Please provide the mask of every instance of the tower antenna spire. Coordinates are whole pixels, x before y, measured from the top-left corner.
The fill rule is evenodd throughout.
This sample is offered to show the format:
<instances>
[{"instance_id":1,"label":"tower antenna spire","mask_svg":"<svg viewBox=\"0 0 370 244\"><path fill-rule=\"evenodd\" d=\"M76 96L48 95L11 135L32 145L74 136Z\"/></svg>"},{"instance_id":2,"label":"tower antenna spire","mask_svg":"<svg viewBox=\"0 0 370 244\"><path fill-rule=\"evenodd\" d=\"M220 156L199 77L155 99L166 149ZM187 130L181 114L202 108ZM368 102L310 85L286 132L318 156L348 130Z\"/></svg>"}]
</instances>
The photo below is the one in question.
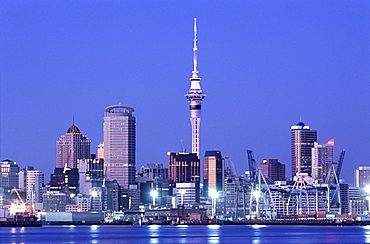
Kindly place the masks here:
<instances>
[{"instance_id":1,"label":"tower antenna spire","mask_svg":"<svg viewBox=\"0 0 370 244\"><path fill-rule=\"evenodd\" d=\"M197 49L198 51L197 44L197 26L196 24L197 18L194 18L194 36L193 43L194 41L193 48L193 69L192 74L193 72L192 78L198 78L197 61Z\"/></svg>"}]
</instances>

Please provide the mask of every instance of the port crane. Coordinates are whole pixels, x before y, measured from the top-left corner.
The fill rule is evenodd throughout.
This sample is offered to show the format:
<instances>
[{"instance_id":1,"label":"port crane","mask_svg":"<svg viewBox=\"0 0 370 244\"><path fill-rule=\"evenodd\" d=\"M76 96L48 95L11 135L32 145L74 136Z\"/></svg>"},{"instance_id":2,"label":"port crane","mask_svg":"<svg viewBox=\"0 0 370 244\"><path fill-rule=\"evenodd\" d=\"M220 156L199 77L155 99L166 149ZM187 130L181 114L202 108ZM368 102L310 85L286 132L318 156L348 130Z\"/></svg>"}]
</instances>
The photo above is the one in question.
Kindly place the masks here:
<instances>
[{"instance_id":1,"label":"port crane","mask_svg":"<svg viewBox=\"0 0 370 244\"><path fill-rule=\"evenodd\" d=\"M275 206L268 183L267 183L266 179L260 169L256 166L256 162L254 158L253 152L250 148L247 151L249 169L250 173L250 201L249 208L250 216L254 215L258 218L263 217L271 219L275 217Z\"/></svg>"}]
</instances>

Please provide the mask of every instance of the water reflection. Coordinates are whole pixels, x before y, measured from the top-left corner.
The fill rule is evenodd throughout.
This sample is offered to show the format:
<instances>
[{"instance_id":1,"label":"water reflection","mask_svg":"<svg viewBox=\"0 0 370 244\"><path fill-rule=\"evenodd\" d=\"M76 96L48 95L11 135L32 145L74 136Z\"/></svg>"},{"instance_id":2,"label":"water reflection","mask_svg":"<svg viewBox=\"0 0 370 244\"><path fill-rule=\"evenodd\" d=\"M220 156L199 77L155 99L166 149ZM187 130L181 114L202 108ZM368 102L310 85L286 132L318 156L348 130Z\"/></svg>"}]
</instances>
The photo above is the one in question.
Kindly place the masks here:
<instances>
[{"instance_id":1,"label":"water reflection","mask_svg":"<svg viewBox=\"0 0 370 244\"><path fill-rule=\"evenodd\" d=\"M365 229L364 233L365 231L364 235L365 239L365 243L370 243L370 227L369 225L367 226L363 226L364 231Z\"/></svg>"},{"instance_id":2,"label":"water reflection","mask_svg":"<svg viewBox=\"0 0 370 244\"><path fill-rule=\"evenodd\" d=\"M208 228L208 243L219 243L220 235L220 229L219 231L220 225L209 225L207 226Z\"/></svg>"}]
</instances>

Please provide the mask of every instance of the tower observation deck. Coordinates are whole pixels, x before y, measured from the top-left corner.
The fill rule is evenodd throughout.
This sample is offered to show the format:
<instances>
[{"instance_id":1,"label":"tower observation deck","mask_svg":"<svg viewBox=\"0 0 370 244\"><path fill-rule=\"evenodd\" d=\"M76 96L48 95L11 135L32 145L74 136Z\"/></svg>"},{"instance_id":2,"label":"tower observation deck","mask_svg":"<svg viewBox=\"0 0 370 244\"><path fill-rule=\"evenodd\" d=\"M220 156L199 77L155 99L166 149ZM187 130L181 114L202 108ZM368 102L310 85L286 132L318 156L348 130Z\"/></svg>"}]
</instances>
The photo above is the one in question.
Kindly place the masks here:
<instances>
[{"instance_id":1,"label":"tower observation deck","mask_svg":"<svg viewBox=\"0 0 370 244\"><path fill-rule=\"evenodd\" d=\"M190 79L190 88L189 92L185 95L190 105L189 110L190 108L190 119L192 130L192 153L196 153L199 158L199 141L200 131L201 109L201 104L206 95L202 92L201 88L200 83L201 78L198 77L197 62L197 27L196 23L197 19L194 17L194 28L193 51L193 67L192 76Z\"/></svg>"}]
</instances>

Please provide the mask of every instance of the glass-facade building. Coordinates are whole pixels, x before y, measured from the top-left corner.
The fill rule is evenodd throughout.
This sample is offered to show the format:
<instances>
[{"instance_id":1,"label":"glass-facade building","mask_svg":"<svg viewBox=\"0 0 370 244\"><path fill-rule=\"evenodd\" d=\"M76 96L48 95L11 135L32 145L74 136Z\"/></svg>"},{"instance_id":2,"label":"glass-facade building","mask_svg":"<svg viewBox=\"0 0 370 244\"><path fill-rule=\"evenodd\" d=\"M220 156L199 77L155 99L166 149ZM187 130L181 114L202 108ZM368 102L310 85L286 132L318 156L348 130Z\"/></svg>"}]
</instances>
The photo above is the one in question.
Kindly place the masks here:
<instances>
[{"instance_id":1,"label":"glass-facade building","mask_svg":"<svg viewBox=\"0 0 370 244\"><path fill-rule=\"evenodd\" d=\"M136 120L134 116L134 109L130 107L121 105L113 105L105 109L104 126L104 174L107 179L116 180L122 188L128 189L130 184L131 185L135 184L136 164Z\"/></svg>"},{"instance_id":2,"label":"glass-facade building","mask_svg":"<svg viewBox=\"0 0 370 244\"><path fill-rule=\"evenodd\" d=\"M223 159L220 151L206 151L205 154L203 161L203 195L208 198L208 193L210 189L217 191L217 192L222 191L223 191L224 181L224 159Z\"/></svg>"},{"instance_id":3,"label":"glass-facade building","mask_svg":"<svg viewBox=\"0 0 370 244\"><path fill-rule=\"evenodd\" d=\"M291 147L292 165L291 169L292 173L292 176L294 176L298 173L306 173L311 177L312 169L312 153L311 151L314 146L314 144L317 140L317 130L310 130L310 127L306 125L302 122L298 122L297 125L291 126Z\"/></svg>"}]
</instances>

